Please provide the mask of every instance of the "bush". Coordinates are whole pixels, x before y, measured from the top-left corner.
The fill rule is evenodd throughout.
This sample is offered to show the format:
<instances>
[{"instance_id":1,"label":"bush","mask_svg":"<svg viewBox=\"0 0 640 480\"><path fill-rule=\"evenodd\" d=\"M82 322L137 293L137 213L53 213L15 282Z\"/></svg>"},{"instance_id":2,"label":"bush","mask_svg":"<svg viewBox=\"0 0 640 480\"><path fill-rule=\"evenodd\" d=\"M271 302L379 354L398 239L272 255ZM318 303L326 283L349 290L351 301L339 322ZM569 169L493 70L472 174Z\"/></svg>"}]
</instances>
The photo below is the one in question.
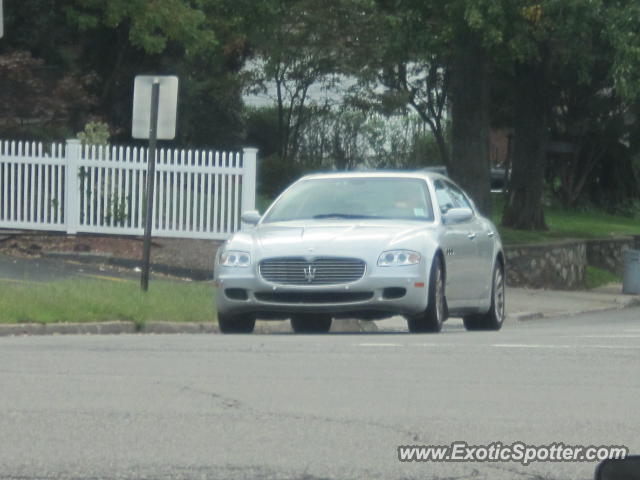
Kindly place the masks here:
<instances>
[{"instance_id":1,"label":"bush","mask_svg":"<svg viewBox=\"0 0 640 480\"><path fill-rule=\"evenodd\" d=\"M98 121L94 122L90 122L86 124L83 131L77 133L77 139L81 141L83 145L100 145L105 146L109 144L110 135L109 126L105 123Z\"/></svg>"}]
</instances>

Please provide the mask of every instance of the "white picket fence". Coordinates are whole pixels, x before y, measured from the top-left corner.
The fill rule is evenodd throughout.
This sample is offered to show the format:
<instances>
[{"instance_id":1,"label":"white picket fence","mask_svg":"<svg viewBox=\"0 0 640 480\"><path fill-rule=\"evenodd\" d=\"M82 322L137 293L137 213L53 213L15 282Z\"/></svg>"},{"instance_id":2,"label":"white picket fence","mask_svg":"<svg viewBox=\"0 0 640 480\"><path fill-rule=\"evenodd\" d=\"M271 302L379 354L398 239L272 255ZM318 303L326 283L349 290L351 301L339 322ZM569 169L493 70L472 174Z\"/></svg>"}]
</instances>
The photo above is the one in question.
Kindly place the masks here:
<instances>
[{"instance_id":1,"label":"white picket fence","mask_svg":"<svg viewBox=\"0 0 640 480\"><path fill-rule=\"evenodd\" d=\"M49 230L56 231L143 235L146 204L144 194L147 172L147 148L108 146L82 146L78 140L67 140L66 144L52 144L48 149L41 143L0 141L0 228ZM158 149L156 165L153 222L153 236L214 239L223 239L240 229L240 212L255 209L256 169L257 149L247 148L240 152Z\"/></svg>"}]
</instances>

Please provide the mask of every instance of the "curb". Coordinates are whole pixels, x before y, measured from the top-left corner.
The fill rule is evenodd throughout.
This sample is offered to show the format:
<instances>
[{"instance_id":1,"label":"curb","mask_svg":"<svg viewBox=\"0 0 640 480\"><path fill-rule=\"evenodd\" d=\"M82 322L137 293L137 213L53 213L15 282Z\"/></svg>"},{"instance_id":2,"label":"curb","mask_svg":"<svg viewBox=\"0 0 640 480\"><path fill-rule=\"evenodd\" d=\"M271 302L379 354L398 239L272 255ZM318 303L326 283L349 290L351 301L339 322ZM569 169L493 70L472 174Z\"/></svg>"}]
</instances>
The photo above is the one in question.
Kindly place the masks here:
<instances>
[{"instance_id":1,"label":"curb","mask_svg":"<svg viewBox=\"0 0 640 480\"><path fill-rule=\"evenodd\" d=\"M137 332L137 326L132 322L127 322L115 321L113 322L77 323L63 323L41 324L34 323L14 324L4 324L0 325L0 336L47 335L61 335L70 334L74 335L95 334L128 334Z\"/></svg>"},{"instance_id":2,"label":"curb","mask_svg":"<svg viewBox=\"0 0 640 480\"><path fill-rule=\"evenodd\" d=\"M542 312L530 312L524 311L522 312L518 312L508 315L507 318L512 319L516 321L527 321L539 319L546 317Z\"/></svg>"},{"instance_id":3,"label":"curb","mask_svg":"<svg viewBox=\"0 0 640 480\"><path fill-rule=\"evenodd\" d=\"M517 321L530 321L539 319L561 317L568 317L583 314L613 311L640 306L640 298L639 294L634 296L630 296L624 300L620 301L618 298L609 305L582 310L548 313L546 314L542 312L532 311L531 312L527 311L518 312L508 315L508 318Z\"/></svg>"},{"instance_id":4,"label":"curb","mask_svg":"<svg viewBox=\"0 0 640 480\"><path fill-rule=\"evenodd\" d=\"M141 267L141 260L118 257L108 254L57 252L42 252L41 257L91 264L97 264L108 265L132 269ZM160 263L151 263L150 266L152 272L165 274L177 277L188 278L199 281L202 280L212 280L214 271L205 269L178 267Z\"/></svg>"},{"instance_id":5,"label":"curb","mask_svg":"<svg viewBox=\"0 0 640 480\"><path fill-rule=\"evenodd\" d=\"M149 322L142 325L140 329L135 333L148 334L210 334L219 333L219 329L217 323L182 322Z\"/></svg>"},{"instance_id":6,"label":"curb","mask_svg":"<svg viewBox=\"0 0 640 480\"><path fill-rule=\"evenodd\" d=\"M219 331L217 323L176 322L151 322L138 326L134 322L122 321L113 321L109 322L75 323L60 323L42 324L34 323L12 324L0 324L0 336L70 335L109 335L132 334L197 334L218 333Z\"/></svg>"},{"instance_id":7,"label":"curb","mask_svg":"<svg viewBox=\"0 0 640 480\"><path fill-rule=\"evenodd\" d=\"M216 334L220 333L217 323L189 322L149 322L139 326L133 322L121 321L113 321L111 322L77 323L59 323L43 324L33 323L11 324L0 324L0 337L7 336L36 336L59 335L109 335L132 334ZM372 332L378 331L375 322L355 320L339 320L332 325L331 333L349 333ZM255 334L266 334L289 333L293 332L288 321L260 321L256 323Z\"/></svg>"}]
</instances>

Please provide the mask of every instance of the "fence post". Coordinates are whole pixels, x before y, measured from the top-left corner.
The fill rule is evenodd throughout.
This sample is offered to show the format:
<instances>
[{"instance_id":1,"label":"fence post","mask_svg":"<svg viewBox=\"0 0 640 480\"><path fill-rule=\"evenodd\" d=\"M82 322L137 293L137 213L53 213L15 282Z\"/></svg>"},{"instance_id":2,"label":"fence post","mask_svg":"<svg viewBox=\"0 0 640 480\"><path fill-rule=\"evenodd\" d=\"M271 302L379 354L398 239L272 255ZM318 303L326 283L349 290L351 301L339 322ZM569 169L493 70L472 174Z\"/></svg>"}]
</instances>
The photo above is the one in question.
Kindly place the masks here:
<instances>
[{"instance_id":1,"label":"fence post","mask_svg":"<svg viewBox=\"0 0 640 480\"><path fill-rule=\"evenodd\" d=\"M79 188L78 184L79 174L79 169L78 165L80 160L82 147L80 141L76 139L68 139L66 142L65 155L65 202L64 215L67 234L76 234L79 220Z\"/></svg>"},{"instance_id":2,"label":"fence post","mask_svg":"<svg viewBox=\"0 0 640 480\"><path fill-rule=\"evenodd\" d=\"M243 148L243 167L244 171L242 179L241 213L250 210L255 210L256 190L257 155L258 149L254 148Z\"/></svg>"}]
</instances>

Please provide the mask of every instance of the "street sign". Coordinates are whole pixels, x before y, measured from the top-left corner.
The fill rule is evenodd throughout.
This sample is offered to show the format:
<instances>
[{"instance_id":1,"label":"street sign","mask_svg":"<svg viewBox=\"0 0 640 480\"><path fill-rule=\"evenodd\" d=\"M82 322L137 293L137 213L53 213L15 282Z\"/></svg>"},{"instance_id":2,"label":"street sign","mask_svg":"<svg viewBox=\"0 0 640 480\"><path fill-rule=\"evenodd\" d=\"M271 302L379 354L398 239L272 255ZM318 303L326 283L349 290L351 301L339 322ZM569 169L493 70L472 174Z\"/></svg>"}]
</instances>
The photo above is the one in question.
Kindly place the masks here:
<instances>
[{"instance_id":1,"label":"street sign","mask_svg":"<svg viewBox=\"0 0 640 480\"><path fill-rule=\"evenodd\" d=\"M147 175L145 194L146 207L141 278L141 288L144 293L148 290L149 277L154 194L156 153L156 143L158 139L169 140L175 138L177 104L178 78L174 76L136 76L134 86L134 98L132 128L132 136L137 139L149 139Z\"/></svg>"},{"instance_id":2,"label":"street sign","mask_svg":"<svg viewBox=\"0 0 640 480\"><path fill-rule=\"evenodd\" d=\"M152 106L152 91L154 83L159 84L158 121L157 125L156 138L160 140L170 140L175 139L178 92L178 76L162 76L142 75L135 78L134 87L133 115L132 124L132 137L139 139L149 139L151 127L150 122Z\"/></svg>"}]
</instances>

